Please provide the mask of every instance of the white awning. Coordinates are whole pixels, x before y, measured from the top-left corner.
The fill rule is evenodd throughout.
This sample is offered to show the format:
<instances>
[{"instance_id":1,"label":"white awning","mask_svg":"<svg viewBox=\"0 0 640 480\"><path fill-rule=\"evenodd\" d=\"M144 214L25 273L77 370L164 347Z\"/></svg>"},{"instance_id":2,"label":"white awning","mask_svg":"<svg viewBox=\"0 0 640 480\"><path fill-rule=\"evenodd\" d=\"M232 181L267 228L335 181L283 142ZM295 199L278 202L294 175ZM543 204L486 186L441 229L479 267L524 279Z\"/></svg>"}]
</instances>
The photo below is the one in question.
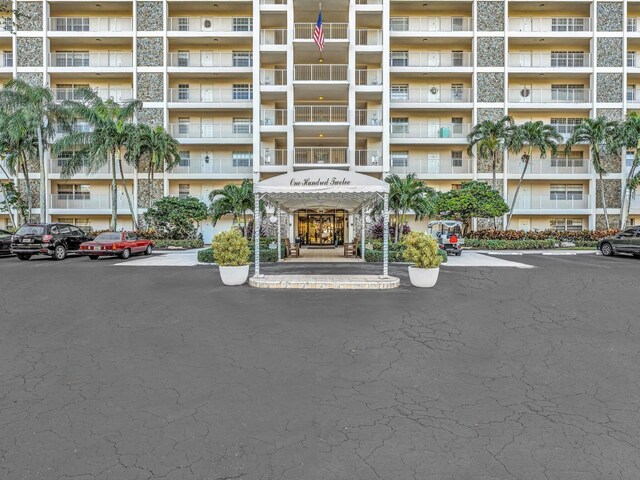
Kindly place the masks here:
<instances>
[{"instance_id":1,"label":"white awning","mask_svg":"<svg viewBox=\"0 0 640 480\"><path fill-rule=\"evenodd\" d=\"M389 192L389 184L383 181L364 174L340 170L315 169L294 172L276 176L254 184L254 193L260 195L265 202L276 205L282 209L290 212L300 209L343 209L349 211L357 210L380 199L382 195Z\"/></svg>"}]
</instances>

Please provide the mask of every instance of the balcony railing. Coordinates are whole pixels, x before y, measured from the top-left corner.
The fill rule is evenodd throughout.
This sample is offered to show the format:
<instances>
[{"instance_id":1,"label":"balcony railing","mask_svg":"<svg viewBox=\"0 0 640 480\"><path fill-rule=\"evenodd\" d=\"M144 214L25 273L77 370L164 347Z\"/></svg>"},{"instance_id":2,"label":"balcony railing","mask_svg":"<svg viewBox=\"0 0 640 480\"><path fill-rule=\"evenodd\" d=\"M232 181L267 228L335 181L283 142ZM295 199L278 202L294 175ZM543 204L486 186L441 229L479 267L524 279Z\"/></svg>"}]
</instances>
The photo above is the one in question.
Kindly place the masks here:
<instances>
[{"instance_id":1,"label":"balcony railing","mask_svg":"<svg viewBox=\"0 0 640 480\"><path fill-rule=\"evenodd\" d=\"M447 103L463 103L472 101L472 89L468 88L456 88L452 89L448 88L430 87L432 88L411 88L405 91L392 91L390 101L393 103L426 103L430 104Z\"/></svg>"},{"instance_id":2,"label":"balcony railing","mask_svg":"<svg viewBox=\"0 0 640 480\"><path fill-rule=\"evenodd\" d=\"M117 88L99 87L91 89L103 100L111 99L117 102L125 102L133 99L133 90L130 88ZM82 100L81 89L71 88L53 88L52 91L56 101L78 101Z\"/></svg>"},{"instance_id":3,"label":"balcony railing","mask_svg":"<svg viewBox=\"0 0 640 480\"><path fill-rule=\"evenodd\" d=\"M349 28L347 23L323 23L324 35L325 40L348 40L348 30ZM313 40L313 35L316 25L315 23L296 23L294 27L295 34L293 39L298 40Z\"/></svg>"},{"instance_id":4,"label":"balcony railing","mask_svg":"<svg viewBox=\"0 0 640 480\"><path fill-rule=\"evenodd\" d=\"M252 17L171 17L169 20L169 31L194 32L208 32L225 33L229 32L240 33L249 33L253 31L253 21Z\"/></svg>"},{"instance_id":5,"label":"balcony railing","mask_svg":"<svg viewBox=\"0 0 640 480\"><path fill-rule=\"evenodd\" d=\"M133 20L129 17L51 17L49 20L49 30L57 32L129 32L133 30Z\"/></svg>"},{"instance_id":6,"label":"balcony railing","mask_svg":"<svg viewBox=\"0 0 640 480\"><path fill-rule=\"evenodd\" d=\"M111 195L107 194L54 194L50 196L51 208L56 209L63 209L67 210L76 209L82 210L91 209L99 209L108 210L112 208L111 201ZM117 199L117 209L123 209L128 208L128 204L126 196L120 194ZM132 202L136 201L132 197Z\"/></svg>"},{"instance_id":7,"label":"balcony railing","mask_svg":"<svg viewBox=\"0 0 640 480\"><path fill-rule=\"evenodd\" d=\"M249 53L240 54L231 52L200 51L202 52L173 52L169 53L169 66L176 67L210 67L233 68L249 68L253 66L253 56Z\"/></svg>"},{"instance_id":8,"label":"balcony railing","mask_svg":"<svg viewBox=\"0 0 640 480\"><path fill-rule=\"evenodd\" d=\"M71 130L75 133L89 133L93 131L93 127L89 123L83 122L77 122L73 124ZM57 124L55 129L57 135L64 135L70 133L70 131L66 129L61 125Z\"/></svg>"},{"instance_id":9,"label":"balcony railing","mask_svg":"<svg viewBox=\"0 0 640 480\"><path fill-rule=\"evenodd\" d=\"M204 123L200 124L169 124L171 134L176 138L205 139L252 139L253 133L253 129L252 124L248 123L224 124L209 124Z\"/></svg>"},{"instance_id":10,"label":"balcony railing","mask_svg":"<svg viewBox=\"0 0 640 480\"><path fill-rule=\"evenodd\" d=\"M419 34L425 32L468 32L472 31L472 18L468 17L391 17L390 22L390 32L409 32Z\"/></svg>"},{"instance_id":11,"label":"balcony railing","mask_svg":"<svg viewBox=\"0 0 640 480\"><path fill-rule=\"evenodd\" d=\"M630 207L631 212L636 213L640 213L640 191L636 191L633 197L631 198Z\"/></svg>"},{"instance_id":12,"label":"balcony railing","mask_svg":"<svg viewBox=\"0 0 640 480\"><path fill-rule=\"evenodd\" d=\"M449 138L460 139L465 139L470 130L471 126L469 123L457 123L453 124L435 123L427 124L392 124L390 127L390 137L394 139L445 139Z\"/></svg>"},{"instance_id":13,"label":"balcony railing","mask_svg":"<svg viewBox=\"0 0 640 480\"><path fill-rule=\"evenodd\" d=\"M102 52L98 53L78 52L60 52L50 54L50 67L80 68L86 67L109 68L130 67L133 65L132 58L132 53L126 52Z\"/></svg>"},{"instance_id":14,"label":"balcony railing","mask_svg":"<svg viewBox=\"0 0 640 480\"><path fill-rule=\"evenodd\" d=\"M537 89L521 88L519 89L509 89L509 101L513 103L553 103L576 104L590 102L590 89L564 89Z\"/></svg>"},{"instance_id":15,"label":"balcony railing","mask_svg":"<svg viewBox=\"0 0 640 480\"><path fill-rule=\"evenodd\" d=\"M355 109L355 126L365 126L378 127L382 126L382 110L378 109Z\"/></svg>"},{"instance_id":16,"label":"balcony railing","mask_svg":"<svg viewBox=\"0 0 640 480\"><path fill-rule=\"evenodd\" d=\"M579 52L563 53L509 53L509 66L520 68L585 68L591 66L591 54Z\"/></svg>"},{"instance_id":17,"label":"balcony railing","mask_svg":"<svg viewBox=\"0 0 640 480\"><path fill-rule=\"evenodd\" d=\"M356 5L382 5L383 1L384 0L356 0Z\"/></svg>"},{"instance_id":18,"label":"balcony railing","mask_svg":"<svg viewBox=\"0 0 640 480\"><path fill-rule=\"evenodd\" d=\"M262 126L283 126L287 125L287 121L288 117L286 109L261 109L260 115L261 115L260 121Z\"/></svg>"},{"instance_id":19,"label":"balcony railing","mask_svg":"<svg viewBox=\"0 0 640 480\"><path fill-rule=\"evenodd\" d=\"M533 158L527 167L526 174L588 174L590 171L590 163L589 159L575 159L567 158L547 159ZM524 162L516 158L509 158L508 163L508 170L510 174L521 174L524 167Z\"/></svg>"},{"instance_id":20,"label":"balcony railing","mask_svg":"<svg viewBox=\"0 0 640 480\"><path fill-rule=\"evenodd\" d=\"M260 69L260 84L266 86L285 86L287 83L287 69Z\"/></svg>"},{"instance_id":21,"label":"balcony railing","mask_svg":"<svg viewBox=\"0 0 640 480\"><path fill-rule=\"evenodd\" d=\"M562 199L561 196L553 197L550 195L527 195L519 194L514 205L514 210L566 210L589 209L589 194L575 195L567 195L571 197ZM507 202L510 206L513 199L508 199Z\"/></svg>"},{"instance_id":22,"label":"balcony railing","mask_svg":"<svg viewBox=\"0 0 640 480\"><path fill-rule=\"evenodd\" d=\"M346 166L349 164L348 153L348 149L345 147L298 147L294 149L294 165L325 165L332 166L341 165Z\"/></svg>"},{"instance_id":23,"label":"balcony railing","mask_svg":"<svg viewBox=\"0 0 640 480\"><path fill-rule=\"evenodd\" d=\"M382 85L383 80L382 71L381 69L357 69L355 72L355 81L357 86L378 86Z\"/></svg>"},{"instance_id":24,"label":"balcony railing","mask_svg":"<svg viewBox=\"0 0 640 480\"><path fill-rule=\"evenodd\" d=\"M260 45L287 45L287 29L262 29L260 33Z\"/></svg>"},{"instance_id":25,"label":"balcony railing","mask_svg":"<svg viewBox=\"0 0 640 480\"><path fill-rule=\"evenodd\" d=\"M169 101L179 103L250 103L253 99L253 88L235 88L231 89L225 88L207 88L203 89L191 88L169 88Z\"/></svg>"},{"instance_id":26,"label":"balcony railing","mask_svg":"<svg viewBox=\"0 0 640 480\"><path fill-rule=\"evenodd\" d=\"M111 167L110 162L107 162L98 168L91 169L88 164L84 164L81 166L76 168L75 175L103 175L111 173ZM63 158L53 158L50 160L49 169L50 173L55 174L62 174L67 160ZM126 174L130 174L134 172L134 168L131 166L123 162L123 172ZM117 167L118 173L119 175L119 167Z\"/></svg>"},{"instance_id":27,"label":"balcony railing","mask_svg":"<svg viewBox=\"0 0 640 480\"><path fill-rule=\"evenodd\" d=\"M299 82L303 81L308 82L327 82L348 81L348 66L346 65L335 64L331 65L314 65L295 65L294 70L294 80Z\"/></svg>"},{"instance_id":28,"label":"balcony railing","mask_svg":"<svg viewBox=\"0 0 640 480\"><path fill-rule=\"evenodd\" d=\"M285 5L287 4L287 0L260 0L260 4L263 5Z\"/></svg>"},{"instance_id":29,"label":"balcony railing","mask_svg":"<svg viewBox=\"0 0 640 480\"><path fill-rule=\"evenodd\" d=\"M381 46L383 43L383 39L382 30L378 29L356 29L356 45L361 46Z\"/></svg>"},{"instance_id":30,"label":"balcony railing","mask_svg":"<svg viewBox=\"0 0 640 480\"><path fill-rule=\"evenodd\" d=\"M265 167L282 166L286 166L287 164L288 153L286 149L265 149L261 151L260 158L260 165Z\"/></svg>"},{"instance_id":31,"label":"balcony railing","mask_svg":"<svg viewBox=\"0 0 640 480\"><path fill-rule=\"evenodd\" d=\"M201 155L181 160L180 164L174 167L170 173L179 174L251 174L253 170L253 166L250 160L242 158L242 159L217 156Z\"/></svg>"},{"instance_id":32,"label":"balcony railing","mask_svg":"<svg viewBox=\"0 0 640 480\"><path fill-rule=\"evenodd\" d=\"M469 174L473 173L471 160L467 158L428 158L423 158L411 156L408 159L400 161L392 159L390 168L393 173L402 174L414 173L419 174Z\"/></svg>"},{"instance_id":33,"label":"balcony railing","mask_svg":"<svg viewBox=\"0 0 640 480\"><path fill-rule=\"evenodd\" d=\"M383 167L383 158L380 150L370 150L360 149L355 151L355 158L356 166L365 167Z\"/></svg>"},{"instance_id":34,"label":"balcony railing","mask_svg":"<svg viewBox=\"0 0 640 480\"><path fill-rule=\"evenodd\" d=\"M315 105L313 106L295 106L295 123L346 123L348 120L348 107L339 105L330 106L320 105Z\"/></svg>"},{"instance_id":35,"label":"balcony railing","mask_svg":"<svg viewBox=\"0 0 640 480\"><path fill-rule=\"evenodd\" d=\"M560 33L565 32L591 32L591 19L587 17L554 17L550 18L522 17L509 17L508 28L510 32L556 32Z\"/></svg>"},{"instance_id":36,"label":"balcony railing","mask_svg":"<svg viewBox=\"0 0 640 480\"><path fill-rule=\"evenodd\" d=\"M390 67L422 67L445 68L472 67L472 54L469 52L410 52L405 55L397 55L397 52L391 52Z\"/></svg>"}]
</instances>

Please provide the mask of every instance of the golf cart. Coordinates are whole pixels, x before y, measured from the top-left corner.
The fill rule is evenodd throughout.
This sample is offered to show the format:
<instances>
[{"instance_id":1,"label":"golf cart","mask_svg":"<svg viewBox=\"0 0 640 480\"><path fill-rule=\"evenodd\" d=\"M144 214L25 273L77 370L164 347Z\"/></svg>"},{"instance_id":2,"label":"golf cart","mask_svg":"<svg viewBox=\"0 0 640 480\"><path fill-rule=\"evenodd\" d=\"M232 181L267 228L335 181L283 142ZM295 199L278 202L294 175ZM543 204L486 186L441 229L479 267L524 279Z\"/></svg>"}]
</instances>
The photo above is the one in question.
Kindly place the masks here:
<instances>
[{"instance_id":1,"label":"golf cart","mask_svg":"<svg viewBox=\"0 0 640 480\"><path fill-rule=\"evenodd\" d=\"M462 252L462 245L464 244L464 240L462 236L462 230L463 226L462 222L451 220L440 220L438 221L433 221L428 223L428 233L437 241L439 248L443 249L450 255L455 255L460 256Z\"/></svg>"}]
</instances>

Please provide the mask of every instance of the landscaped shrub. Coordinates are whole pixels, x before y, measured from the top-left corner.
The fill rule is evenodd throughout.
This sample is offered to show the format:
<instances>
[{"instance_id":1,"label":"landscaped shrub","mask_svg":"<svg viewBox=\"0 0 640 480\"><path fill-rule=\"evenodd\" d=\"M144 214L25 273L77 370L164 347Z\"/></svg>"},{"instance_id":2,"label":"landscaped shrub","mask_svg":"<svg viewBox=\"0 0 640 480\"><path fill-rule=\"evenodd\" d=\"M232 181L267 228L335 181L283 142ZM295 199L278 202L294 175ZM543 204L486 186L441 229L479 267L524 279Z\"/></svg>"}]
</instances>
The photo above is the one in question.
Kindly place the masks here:
<instances>
[{"instance_id":1,"label":"landscaped shrub","mask_svg":"<svg viewBox=\"0 0 640 480\"><path fill-rule=\"evenodd\" d=\"M442 258L438 252L439 248L437 243L431 236L421 232L412 232L403 238L403 242L406 247L403 253L404 260L413 264L416 268L425 269L438 268L442 262Z\"/></svg>"},{"instance_id":2,"label":"landscaped shrub","mask_svg":"<svg viewBox=\"0 0 640 480\"><path fill-rule=\"evenodd\" d=\"M384 231L383 225L383 221L381 220L374 224L371 228L371 235L373 239L382 240ZM395 237L395 226L390 221L389 226L389 237L390 244ZM401 236L408 235L411 231L410 227L406 224L404 224L400 232Z\"/></svg>"},{"instance_id":3,"label":"landscaped shrub","mask_svg":"<svg viewBox=\"0 0 640 480\"><path fill-rule=\"evenodd\" d=\"M202 239L173 240L156 239L158 240L154 240L157 249L169 249L174 248L179 249L189 249L200 248L204 246L204 243Z\"/></svg>"},{"instance_id":4,"label":"landscaped shrub","mask_svg":"<svg viewBox=\"0 0 640 480\"><path fill-rule=\"evenodd\" d=\"M445 249L438 248L438 254L441 258L442 263L447 263L448 259L448 255Z\"/></svg>"},{"instance_id":5,"label":"landscaped shrub","mask_svg":"<svg viewBox=\"0 0 640 480\"><path fill-rule=\"evenodd\" d=\"M597 241L602 238L614 235L619 231L614 229L608 230L595 230L571 231L565 232L548 230L540 231L532 231L508 230L504 231L491 229L473 232L469 232L465 235L465 239L498 240L540 240L553 239L565 241Z\"/></svg>"},{"instance_id":6,"label":"landscaped shrub","mask_svg":"<svg viewBox=\"0 0 640 480\"><path fill-rule=\"evenodd\" d=\"M247 241L238 230L223 231L214 236L212 243L212 247L214 254L214 261L221 266L240 266L249 264L249 250Z\"/></svg>"},{"instance_id":7,"label":"landscaped shrub","mask_svg":"<svg viewBox=\"0 0 640 480\"><path fill-rule=\"evenodd\" d=\"M266 241L268 237L261 239L260 257L261 263L270 263L278 261L277 249L270 249L269 247L270 241ZM206 248L198 252L198 261L202 263L215 263L214 260L213 248ZM249 250L249 262L253 263L255 259L254 242L248 242ZM286 258L286 247L282 241L281 250L281 258Z\"/></svg>"},{"instance_id":8,"label":"landscaped shrub","mask_svg":"<svg viewBox=\"0 0 640 480\"><path fill-rule=\"evenodd\" d=\"M377 250L365 249L365 261L372 263L379 263L383 262L383 250ZM403 255L403 250L388 250L388 262L404 262Z\"/></svg>"},{"instance_id":9,"label":"landscaped shrub","mask_svg":"<svg viewBox=\"0 0 640 480\"><path fill-rule=\"evenodd\" d=\"M466 238L465 241L465 246L473 248L492 250L523 250L546 249L554 249L558 243L555 239L537 240L530 240L526 239L522 240L490 240Z\"/></svg>"}]
</instances>

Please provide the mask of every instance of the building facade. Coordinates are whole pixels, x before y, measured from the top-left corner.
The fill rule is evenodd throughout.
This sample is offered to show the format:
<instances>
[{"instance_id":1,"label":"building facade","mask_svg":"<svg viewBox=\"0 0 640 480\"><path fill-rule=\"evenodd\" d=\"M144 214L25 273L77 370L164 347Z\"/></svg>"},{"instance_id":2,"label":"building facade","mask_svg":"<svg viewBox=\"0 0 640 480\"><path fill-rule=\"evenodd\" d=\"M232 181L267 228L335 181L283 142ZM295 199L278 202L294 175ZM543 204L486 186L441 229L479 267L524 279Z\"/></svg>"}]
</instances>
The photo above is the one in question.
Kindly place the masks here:
<instances>
[{"instance_id":1,"label":"building facade","mask_svg":"<svg viewBox=\"0 0 640 480\"><path fill-rule=\"evenodd\" d=\"M446 191L472 179L492 181L491 165L468 155L465 137L474 123L511 114L517 123L538 119L555 125L565 138L582 119L602 115L618 120L640 106L640 1L428 0L325 0L322 5L326 45L322 54L312 39L319 5L309 0L128 1L14 0L15 18L6 20L0 38L3 54L0 64L0 81L16 78L50 86L60 101L73 98L76 89L89 86L105 98L143 100L144 107L137 120L163 126L181 142L181 164L171 172L156 175L152 185L144 172L125 171L137 216L143 212L150 192L154 199L164 195L194 196L206 202L212 189L247 178L255 181L286 172L312 168L344 169L377 176L414 172L431 187ZM577 147L570 157L540 159L535 152L514 209L512 228L578 230L604 226L599 190L605 188L612 225L618 226L627 162L615 157L605 160L609 174L600 186L586 147ZM99 229L108 227L110 213L109 170L79 173L70 179L61 177L65 154L46 160L47 217ZM302 235L306 243L341 242L355 231L352 218L344 212L302 211L290 218L290 235ZM521 159L508 154L498 165L498 186L507 200L513 195L522 167ZM640 221L640 197L632 200L628 224ZM122 226L132 223L126 201L120 198ZM205 240L229 223L205 226ZM6 212L0 212L0 228L9 222Z\"/></svg>"}]
</instances>

